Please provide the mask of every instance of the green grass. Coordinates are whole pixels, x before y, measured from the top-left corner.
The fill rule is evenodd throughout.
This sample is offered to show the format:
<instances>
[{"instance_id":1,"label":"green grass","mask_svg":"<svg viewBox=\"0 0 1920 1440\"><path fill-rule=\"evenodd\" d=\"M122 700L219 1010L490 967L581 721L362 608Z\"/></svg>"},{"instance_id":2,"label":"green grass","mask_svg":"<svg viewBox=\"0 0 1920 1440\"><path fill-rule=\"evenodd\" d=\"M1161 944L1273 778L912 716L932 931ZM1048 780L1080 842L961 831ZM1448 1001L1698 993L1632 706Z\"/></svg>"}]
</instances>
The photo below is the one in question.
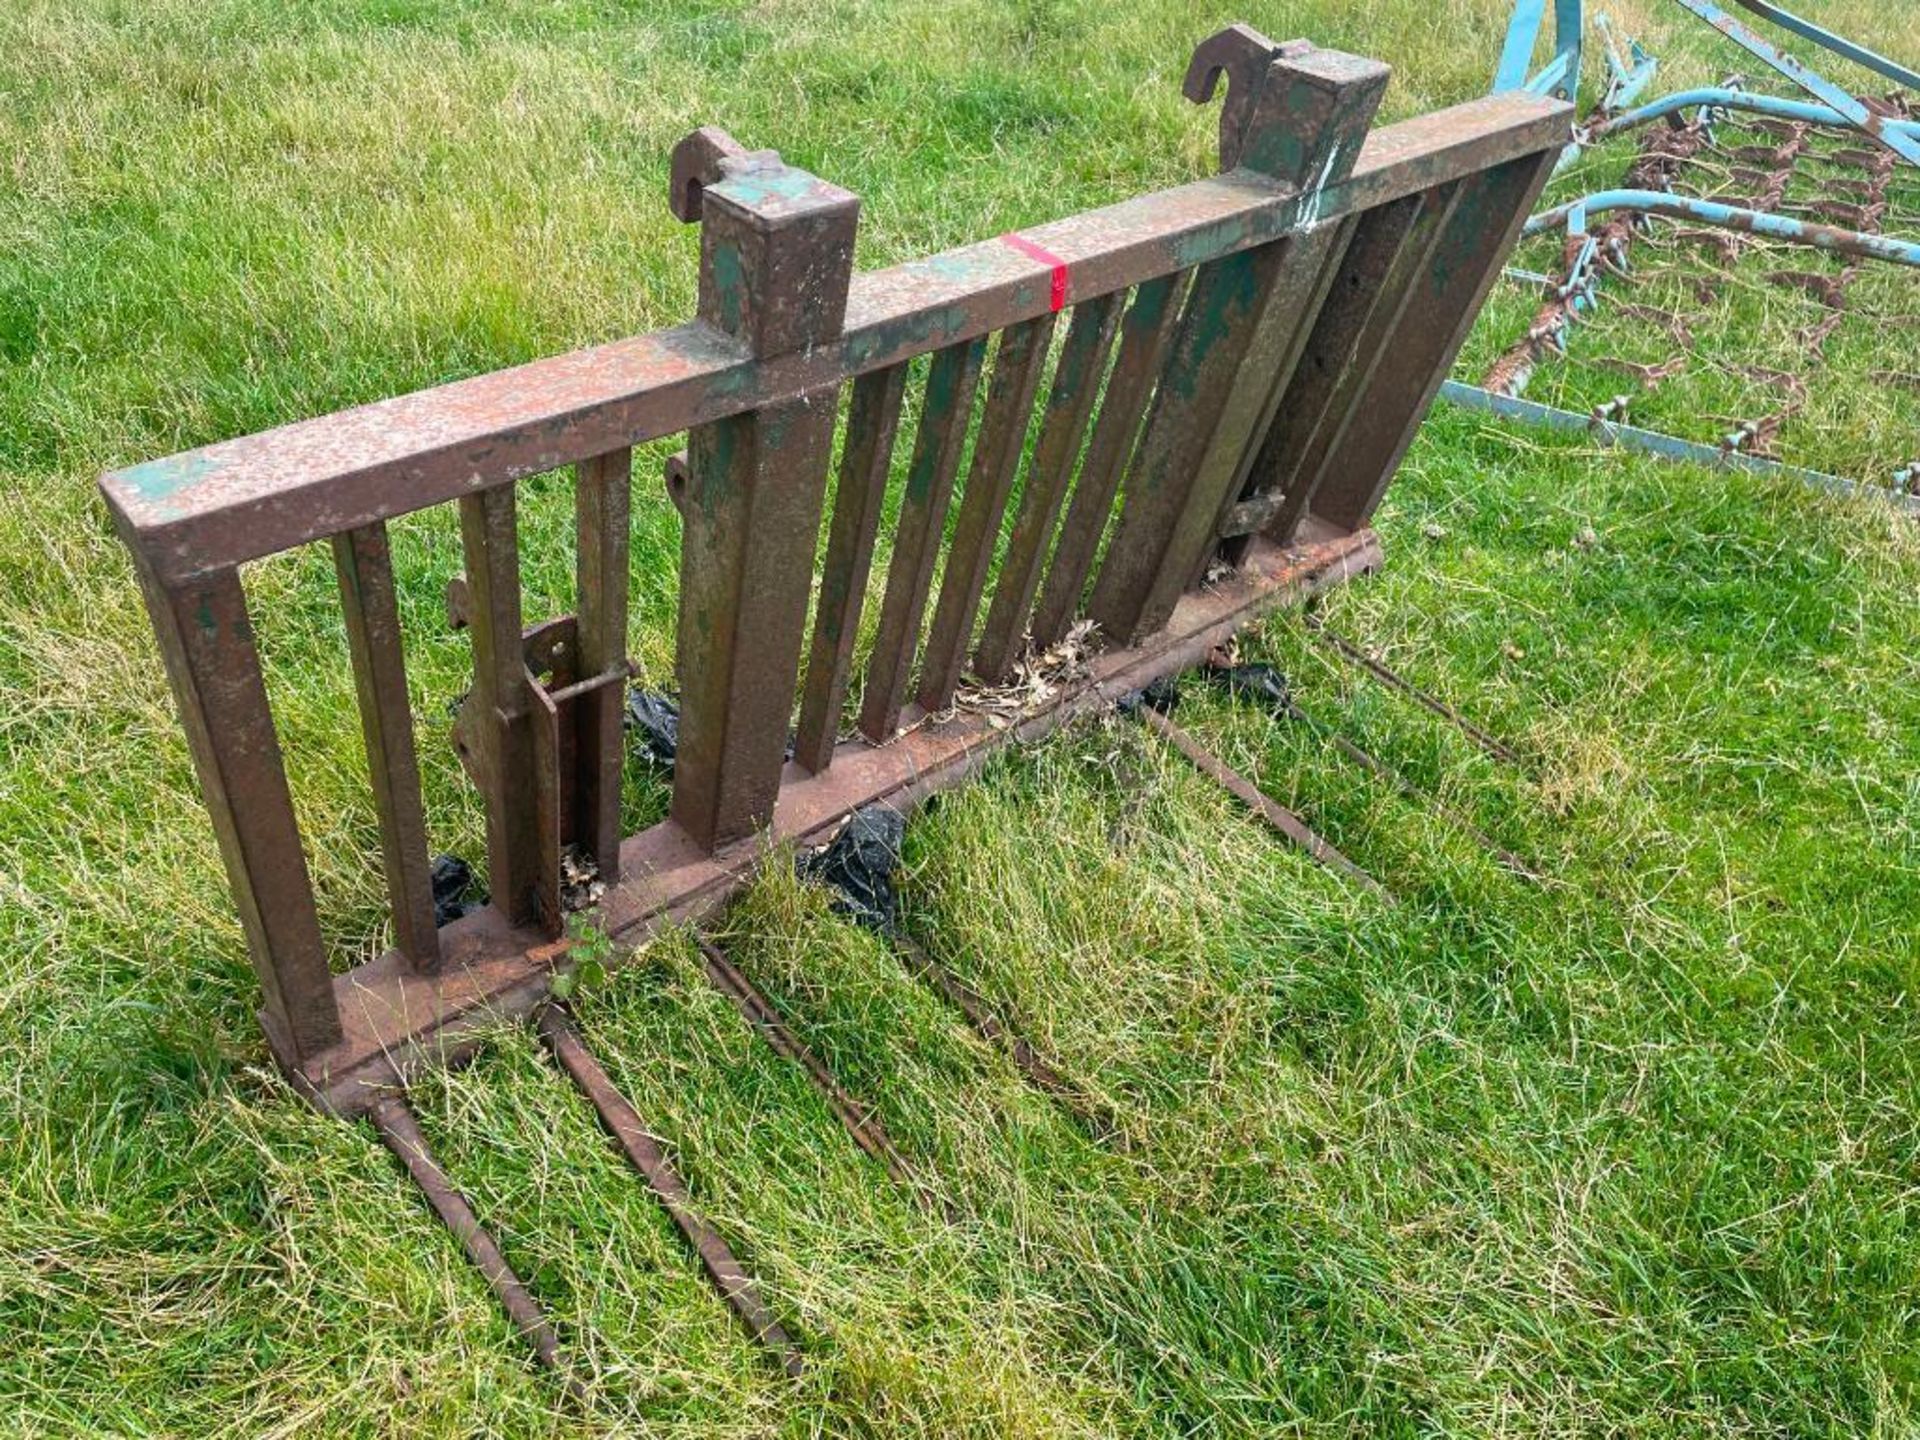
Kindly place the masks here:
<instances>
[{"instance_id":1,"label":"green grass","mask_svg":"<svg viewBox=\"0 0 1920 1440\"><path fill-rule=\"evenodd\" d=\"M103 468L681 319L692 307L694 235L666 216L665 155L688 127L714 121L862 194L861 263L895 261L1205 172L1213 124L1176 93L1192 41L1230 18L1390 60L1394 117L1477 94L1492 69L1505 4L1093 5L615 4L608 0L14 0L0 21L0 980L0 1432L56 1434L1907 1435L1920 1428L1916 951L1920 949L1920 545L1911 521L1792 487L1601 453L1437 411L1381 518L1389 570L1330 599L1327 615L1520 749L1518 772L1339 666L1284 620L1245 643L1294 677L1302 702L1543 870L1539 887L1504 874L1439 809L1407 803L1299 730L1193 687L1180 719L1393 888L1397 904L1366 897L1281 845L1132 721L1093 721L1011 756L913 822L905 887L913 929L1119 1118L1122 1134L1098 1144L778 859L725 922L730 948L925 1171L951 1219L897 1191L704 981L683 937L661 941L580 1006L584 1028L814 1361L795 1385L760 1360L565 1081L520 1031L415 1092L423 1126L555 1319L588 1387L580 1408L531 1365L491 1298L370 1132L316 1116L274 1074L252 1018L256 993L129 569L91 486ZM329 564L316 552L251 568L267 666L332 946L343 965L384 943L376 843ZM1915 369L1913 279L1865 275L1789 455L1861 476L1913 458L1914 402L1872 376ZM441 612L460 547L445 515L395 527L435 843L477 855L481 816L441 737L470 662ZM1804 302L1758 281L1759 259L1704 325L1676 424L1748 406L1729 367L1790 361ZM655 683L669 677L676 531L652 449L638 468L632 648ZM564 481L523 486L529 615L570 604ZM1616 6L1664 55L1663 85L1707 80L1737 63L1669 5ZM1815 13L1912 62L1920 18L1854 0ZM1516 333L1535 301L1504 288L1471 343L1468 376ZM635 770L629 820L660 814L662 786ZM1559 187L1618 171L1615 147ZM1550 396L1592 403L1573 369ZM1588 358L1635 342L1596 329Z\"/></svg>"}]
</instances>

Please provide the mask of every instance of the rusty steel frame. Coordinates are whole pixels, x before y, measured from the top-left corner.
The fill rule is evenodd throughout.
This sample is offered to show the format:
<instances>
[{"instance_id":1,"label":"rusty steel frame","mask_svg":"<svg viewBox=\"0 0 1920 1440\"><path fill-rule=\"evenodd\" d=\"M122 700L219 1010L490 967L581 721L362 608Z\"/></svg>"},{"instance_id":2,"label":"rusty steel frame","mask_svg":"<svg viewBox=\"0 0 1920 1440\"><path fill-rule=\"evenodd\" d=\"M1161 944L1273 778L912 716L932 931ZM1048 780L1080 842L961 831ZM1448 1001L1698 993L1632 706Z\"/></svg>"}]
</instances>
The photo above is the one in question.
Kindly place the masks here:
<instances>
[{"instance_id":1,"label":"rusty steel frame","mask_svg":"<svg viewBox=\"0 0 1920 1440\"><path fill-rule=\"evenodd\" d=\"M709 913L752 873L770 843L817 840L860 805L911 802L972 773L985 756L1200 660L1250 618L1381 563L1368 521L1571 130L1570 106L1530 94L1496 95L1392 126L1374 127L1386 67L1234 26L1196 49L1185 91L1203 101L1225 80L1219 175L874 273L853 273L858 197L714 130L695 131L674 151L672 208L702 226L698 315L691 323L114 471L101 487L140 576L265 1000L260 1017L281 1067L314 1102L348 1116L376 1107L415 1069L469 1052L488 1023L535 1009L568 959L569 876L584 864L602 887L591 919L623 949ZM335 549L396 941L377 960L331 975L241 578L243 563L323 539ZM423 804L386 526L401 515L457 503L467 572L448 597L474 648L475 684L455 728L462 759L486 800L490 904L445 927L432 926ZM684 432L667 484L683 524L676 662L682 724L670 819L626 838L618 825L633 449ZM578 613L524 624L515 482L569 465L574 468ZM931 356L856 737L839 728L913 359ZM969 708L969 676L990 685L1082 615L1099 623L1093 659L1012 722ZM772 1040L777 1019L708 953L709 970ZM850 387L831 516L827 476ZM1367 305L1342 296L1378 275Z\"/></svg>"}]
</instances>

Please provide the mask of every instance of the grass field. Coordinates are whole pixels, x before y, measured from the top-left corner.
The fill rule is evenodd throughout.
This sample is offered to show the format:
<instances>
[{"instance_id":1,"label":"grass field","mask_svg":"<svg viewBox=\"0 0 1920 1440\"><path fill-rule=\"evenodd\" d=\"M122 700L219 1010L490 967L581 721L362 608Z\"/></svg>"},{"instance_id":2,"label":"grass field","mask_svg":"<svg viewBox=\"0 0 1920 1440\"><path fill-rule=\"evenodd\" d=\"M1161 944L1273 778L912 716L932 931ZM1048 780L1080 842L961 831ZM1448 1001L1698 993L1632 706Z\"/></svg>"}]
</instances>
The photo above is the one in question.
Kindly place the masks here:
<instances>
[{"instance_id":1,"label":"grass field","mask_svg":"<svg viewBox=\"0 0 1920 1440\"><path fill-rule=\"evenodd\" d=\"M14 0L0 10L0 912L0 1432L23 1435L1911 1435L1920 1429L1920 530L1877 505L1587 450L1438 410L1381 518L1389 570L1332 598L1327 616L1520 749L1516 770L1342 668L1284 619L1246 644L1293 676L1304 707L1399 766L1545 874L1519 883L1434 808L1408 804L1293 727L1195 689L1180 718L1394 889L1397 905L1365 896L1282 846L1128 719L1089 722L1004 761L912 823L906 891L912 929L1115 1112L1123 1135L1096 1144L865 935L777 864L725 921L732 952L927 1171L953 1218L921 1210L854 1149L806 1084L758 1043L671 937L579 1006L584 1027L815 1362L801 1383L779 1380L743 1338L566 1082L522 1032L415 1094L431 1138L555 1318L588 1386L580 1407L531 1364L491 1298L369 1130L320 1118L276 1077L254 1024L255 988L129 569L92 486L106 467L682 319L691 310L696 238L665 211L665 155L687 128L714 121L863 195L862 264L887 263L1207 171L1214 123L1177 95L1192 42L1232 18L1389 60L1394 118L1483 91L1505 19L1498 0L1275 4L517 0ZM343 965L383 945L377 846L329 562L291 555L248 575L331 943ZM1866 477L1916 457L1920 400L1873 378L1916 369L1920 289L1895 274L1863 278L1791 457ZM470 662L439 601L460 552L446 516L395 531L435 840L478 856L481 819L438 730ZM1728 366L1790 359L1801 298L1741 280L1700 335L1700 409L1739 409ZM653 449L637 462L633 648L654 683L669 679L676 528ZM560 479L525 487L529 615L569 604ZM1662 84L1711 79L1737 61L1661 0L1612 7L1666 58ZM1915 64L1920 8L1805 0L1802 7ZM1473 376L1535 304L1517 289L1497 297L1461 371ZM635 773L632 819L658 813L660 784ZM1888 228L1920 231L1911 184Z\"/></svg>"}]
</instances>

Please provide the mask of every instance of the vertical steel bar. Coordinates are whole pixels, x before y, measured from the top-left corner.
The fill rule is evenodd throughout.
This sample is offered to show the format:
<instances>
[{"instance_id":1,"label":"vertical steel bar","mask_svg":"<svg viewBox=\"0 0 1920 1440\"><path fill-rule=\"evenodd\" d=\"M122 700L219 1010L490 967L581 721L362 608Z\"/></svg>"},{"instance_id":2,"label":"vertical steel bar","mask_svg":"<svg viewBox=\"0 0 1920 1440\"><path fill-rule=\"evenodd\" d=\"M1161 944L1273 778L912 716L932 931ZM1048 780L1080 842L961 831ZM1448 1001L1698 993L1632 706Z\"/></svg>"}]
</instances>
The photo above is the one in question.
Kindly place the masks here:
<instances>
[{"instance_id":1,"label":"vertical steel bar","mask_svg":"<svg viewBox=\"0 0 1920 1440\"><path fill-rule=\"evenodd\" d=\"M570 1375L556 1334L538 1304L506 1260L496 1241L479 1221L472 1208L433 1155L414 1115L403 1099L388 1097L378 1102L368 1114L376 1130L427 1199L436 1214L459 1241L473 1266L482 1274L516 1328L526 1339L544 1367L564 1377L570 1393L579 1394L578 1382Z\"/></svg>"},{"instance_id":2,"label":"vertical steel bar","mask_svg":"<svg viewBox=\"0 0 1920 1440\"><path fill-rule=\"evenodd\" d=\"M771 819L779 788L796 685L838 397L836 385L697 428L689 434L675 668L682 693L671 816L697 844L709 850L748 836ZM766 154L699 186L702 233L700 311L701 319L743 343L757 357L777 356L833 341L843 326L858 215L858 197Z\"/></svg>"},{"instance_id":3,"label":"vertical steel bar","mask_svg":"<svg viewBox=\"0 0 1920 1440\"><path fill-rule=\"evenodd\" d=\"M434 973L441 962L430 874L431 865L388 536L384 522L334 535L332 544L366 750L381 835L383 867L398 949L418 973Z\"/></svg>"},{"instance_id":4,"label":"vertical steel bar","mask_svg":"<svg viewBox=\"0 0 1920 1440\"><path fill-rule=\"evenodd\" d=\"M1118 491L1122 474L1131 455L1180 310L1188 274L1184 272L1148 280L1137 287L1121 327L1119 351L1106 387L1082 469L1066 512L1031 626L1034 643L1043 647L1055 644L1065 635L1078 608Z\"/></svg>"},{"instance_id":5,"label":"vertical steel bar","mask_svg":"<svg viewBox=\"0 0 1920 1440\"><path fill-rule=\"evenodd\" d=\"M1088 602L1088 612L1109 644L1126 645L1151 626L1145 617L1167 563L1177 529L1193 494L1197 468L1239 387L1235 384L1261 327L1265 301L1293 240L1284 239L1207 264L1196 275L1146 427L1126 477L1124 505ZM1183 566L1179 583L1184 583L1189 569Z\"/></svg>"},{"instance_id":6,"label":"vertical steel bar","mask_svg":"<svg viewBox=\"0 0 1920 1440\"><path fill-rule=\"evenodd\" d=\"M838 735L842 705L883 506L908 367L904 363L861 375L854 384L836 493L834 512L816 609L795 748L796 760L815 774L829 767Z\"/></svg>"},{"instance_id":7,"label":"vertical steel bar","mask_svg":"<svg viewBox=\"0 0 1920 1440\"><path fill-rule=\"evenodd\" d=\"M1022 635L1022 627L1037 590L1048 544L1070 482L1108 354L1119 312L1119 295L1109 293L1077 304L1056 369L1014 527L973 664L975 673L990 683L1002 681Z\"/></svg>"},{"instance_id":8,"label":"vertical steel bar","mask_svg":"<svg viewBox=\"0 0 1920 1440\"><path fill-rule=\"evenodd\" d=\"M754 1340L764 1346L785 1373L797 1379L805 1369L800 1350L761 1295L756 1284L718 1232L695 1207L688 1187L668 1157L661 1141L648 1131L640 1115L593 1055L569 1018L557 1006L549 1005L540 1010L536 1024L552 1055L590 1103L625 1156L641 1175L696 1256L712 1284Z\"/></svg>"},{"instance_id":9,"label":"vertical steel bar","mask_svg":"<svg viewBox=\"0 0 1920 1440\"><path fill-rule=\"evenodd\" d=\"M1551 175L1557 152L1551 150L1510 162L1461 182L1453 211L1401 307L1399 322L1355 405L1365 424L1352 426L1324 462L1305 502L1309 514L1340 531L1351 531L1367 523L1405 453L1441 382L1445 379L1536 198ZM1278 519L1269 534L1286 535Z\"/></svg>"},{"instance_id":10,"label":"vertical steel bar","mask_svg":"<svg viewBox=\"0 0 1920 1440\"><path fill-rule=\"evenodd\" d=\"M1380 308L1388 278L1423 212L1431 217L1434 192L1423 191L1359 216L1354 236L1315 323L1300 362L1249 473L1247 485L1256 494L1281 495L1281 515L1290 518L1305 510L1303 474L1312 475L1311 457L1323 456L1333 430L1343 424L1349 411L1337 401L1346 378L1378 355L1376 350L1363 357L1360 348L1374 313Z\"/></svg>"},{"instance_id":11,"label":"vertical steel bar","mask_svg":"<svg viewBox=\"0 0 1920 1440\"><path fill-rule=\"evenodd\" d=\"M1293 237L1265 296L1249 349L1232 383L1229 399L1193 470L1188 503L1179 516L1158 574L1135 623L1139 631L1158 629L1169 618L1181 592L1201 581L1218 548L1219 529L1238 499L1261 438L1279 402L1279 392L1291 377L1323 296L1330 252L1344 243L1345 226Z\"/></svg>"},{"instance_id":12,"label":"vertical steel bar","mask_svg":"<svg viewBox=\"0 0 1920 1440\"><path fill-rule=\"evenodd\" d=\"M915 447L907 477L874 647L866 677L860 721L861 732L877 744L891 738L898 724L911 672L953 483L971 415L986 342L982 337L939 350L930 366Z\"/></svg>"},{"instance_id":13,"label":"vertical steel bar","mask_svg":"<svg viewBox=\"0 0 1920 1440\"><path fill-rule=\"evenodd\" d=\"M1235 502L1259 498L1263 493L1255 473L1257 462L1266 449L1266 439L1273 433L1283 402L1288 398L1328 298L1359 226L1359 217L1351 216L1342 221L1336 230L1313 237L1303 237L1303 243L1314 245L1322 252L1318 273L1314 276L1300 304L1298 322L1277 372L1253 440L1243 451L1237 473L1220 518L1223 528ZM1237 567L1244 562L1253 538L1251 533L1225 537L1218 553L1228 563Z\"/></svg>"},{"instance_id":14,"label":"vertical steel bar","mask_svg":"<svg viewBox=\"0 0 1920 1440\"><path fill-rule=\"evenodd\" d=\"M983 421L977 436L925 652L917 700L927 711L946 708L955 693L998 537L1000 525L1025 445L1035 395L1056 319L1050 314L1020 323L1001 333Z\"/></svg>"},{"instance_id":15,"label":"vertical steel bar","mask_svg":"<svg viewBox=\"0 0 1920 1440\"><path fill-rule=\"evenodd\" d=\"M238 571L226 568L174 587L163 587L135 556L156 638L164 661L264 999L261 1020L283 1060L298 1063L340 1040L340 1021L304 855Z\"/></svg>"},{"instance_id":16,"label":"vertical steel bar","mask_svg":"<svg viewBox=\"0 0 1920 1440\"><path fill-rule=\"evenodd\" d=\"M1545 10L1545 0L1518 0L1510 19L1492 87L1494 93L1521 89L1526 85Z\"/></svg>"},{"instance_id":17,"label":"vertical steel bar","mask_svg":"<svg viewBox=\"0 0 1920 1440\"><path fill-rule=\"evenodd\" d=\"M527 727L531 743L534 814L536 818L538 866L533 885L540 925L552 936L561 933L565 923L562 855L568 839L568 795L562 787L578 777L570 772L577 757L569 737L563 734L561 712L551 695L529 668L525 677L525 692L528 698Z\"/></svg>"},{"instance_id":18,"label":"vertical steel bar","mask_svg":"<svg viewBox=\"0 0 1920 1440\"><path fill-rule=\"evenodd\" d=\"M577 572L577 674L581 680L626 670L630 534L631 450L621 449L577 464L575 480ZM624 683L608 683L575 699L578 728L574 751L577 779L575 814L581 843L597 867L599 879L609 885L618 881L624 740L623 728Z\"/></svg>"},{"instance_id":19,"label":"vertical steel bar","mask_svg":"<svg viewBox=\"0 0 1920 1440\"><path fill-rule=\"evenodd\" d=\"M474 651L475 683L466 703L476 708L476 734L486 802L489 882L493 903L512 924L525 924L540 919L538 885L542 862L533 737L523 644L515 486L507 484L461 498L460 513L470 606L468 621Z\"/></svg>"}]
</instances>

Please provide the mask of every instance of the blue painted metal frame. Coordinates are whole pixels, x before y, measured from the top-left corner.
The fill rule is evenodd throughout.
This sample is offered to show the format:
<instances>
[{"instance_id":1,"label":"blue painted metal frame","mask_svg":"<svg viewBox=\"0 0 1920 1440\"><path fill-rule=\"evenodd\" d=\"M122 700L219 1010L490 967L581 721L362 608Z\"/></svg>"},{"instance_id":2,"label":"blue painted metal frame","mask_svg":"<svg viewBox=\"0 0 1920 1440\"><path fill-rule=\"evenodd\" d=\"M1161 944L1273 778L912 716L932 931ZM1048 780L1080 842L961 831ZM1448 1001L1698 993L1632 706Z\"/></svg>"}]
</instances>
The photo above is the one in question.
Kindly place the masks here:
<instances>
[{"instance_id":1,"label":"blue painted metal frame","mask_svg":"<svg viewBox=\"0 0 1920 1440\"><path fill-rule=\"evenodd\" d=\"M1920 514L1920 497L1892 487L1875 486L1816 471L1571 411L1449 380L1441 384L1440 397L1461 408L1559 432L1585 434L1602 446L1617 446L1677 462L1790 479L1843 494L1863 494L1882 499L1912 514Z\"/></svg>"},{"instance_id":2,"label":"blue painted metal frame","mask_svg":"<svg viewBox=\"0 0 1920 1440\"><path fill-rule=\"evenodd\" d=\"M1779 119L1809 124L1848 127L1852 123L1837 111L1825 105L1722 87L1702 87L1672 93L1646 104L1595 123L1586 133L1589 142L1697 107L1710 111L1743 111ZM1887 120L1884 128L1920 137L1920 121Z\"/></svg>"},{"instance_id":3,"label":"blue painted metal frame","mask_svg":"<svg viewBox=\"0 0 1920 1440\"><path fill-rule=\"evenodd\" d=\"M1606 40L1609 82L1595 119L1561 155L1562 165L1602 138L1697 107L1704 118L1737 110L1794 122L1852 129L1867 135L1907 162L1920 165L1920 123L1878 114L1849 93L1782 52L1710 0L1677 0L1682 6L1811 94L1819 104L1754 93L1726 86L1680 91L1623 113L1609 113L1637 97L1652 77L1656 62L1634 43L1630 61L1621 56L1602 15L1594 19ZM1700 224L1920 268L1920 244L1659 191L1622 188L1591 194L1529 218L1524 233L1530 235L1564 224L1570 236L1583 241L1557 294L1568 302L1554 343L1565 347L1565 326L1593 306L1603 256L1599 242L1588 233L1588 216L1611 209L1663 215ZM1457 405L1546 428L1587 433L1598 440L1674 460L1788 476L1832 490L1866 490L1919 514L1920 460L1895 475L1887 490L1566 410L1448 380L1440 394ZM1544 16L1544 0L1517 0L1493 89L1549 90L1571 76L1571 84L1553 92L1569 96L1578 83L1580 0L1556 0L1556 56L1531 80L1526 75ZM1765 0L1732 0L1746 10L1909 89L1920 90L1920 75ZM1556 285L1550 277L1508 270L1512 279ZM1623 267L1625 258L1616 245L1611 263Z\"/></svg>"},{"instance_id":4,"label":"blue painted metal frame","mask_svg":"<svg viewBox=\"0 0 1920 1440\"><path fill-rule=\"evenodd\" d=\"M1555 28L1555 55L1541 70L1529 75L1529 68L1545 15L1546 0L1517 0L1497 67L1492 93L1520 90L1572 100L1579 85L1583 26L1582 0L1554 0Z\"/></svg>"},{"instance_id":5,"label":"blue painted metal frame","mask_svg":"<svg viewBox=\"0 0 1920 1440\"><path fill-rule=\"evenodd\" d=\"M1845 118L1850 125L1882 144L1909 163L1920 166L1920 136L1887 124L1884 116L1877 115L1852 94L1780 50L1711 0L1676 0L1682 6Z\"/></svg>"},{"instance_id":6,"label":"blue painted metal frame","mask_svg":"<svg viewBox=\"0 0 1920 1440\"><path fill-rule=\"evenodd\" d=\"M1893 237L1804 222L1788 216L1740 208L1663 191L1619 189L1589 195L1529 217L1522 233L1532 235L1565 223L1569 236L1586 236L1588 216L1613 209L1663 215L1713 227L1756 234L1793 243L1920 268L1920 243Z\"/></svg>"},{"instance_id":7,"label":"blue painted metal frame","mask_svg":"<svg viewBox=\"0 0 1920 1440\"><path fill-rule=\"evenodd\" d=\"M1920 91L1920 74L1819 26L1767 0L1735 0L1741 7L1844 58L1873 71L1905 88Z\"/></svg>"},{"instance_id":8,"label":"blue painted metal frame","mask_svg":"<svg viewBox=\"0 0 1920 1440\"><path fill-rule=\"evenodd\" d=\"M1608 79L1597 109L1601 114L1609 114L1634 101L1652 81L1658 69L1658 60L1635 39L1629 37L1624 55L1605 14L1596 11L1593 22L1605 45Z\"/></svg>"}]
</instances>

